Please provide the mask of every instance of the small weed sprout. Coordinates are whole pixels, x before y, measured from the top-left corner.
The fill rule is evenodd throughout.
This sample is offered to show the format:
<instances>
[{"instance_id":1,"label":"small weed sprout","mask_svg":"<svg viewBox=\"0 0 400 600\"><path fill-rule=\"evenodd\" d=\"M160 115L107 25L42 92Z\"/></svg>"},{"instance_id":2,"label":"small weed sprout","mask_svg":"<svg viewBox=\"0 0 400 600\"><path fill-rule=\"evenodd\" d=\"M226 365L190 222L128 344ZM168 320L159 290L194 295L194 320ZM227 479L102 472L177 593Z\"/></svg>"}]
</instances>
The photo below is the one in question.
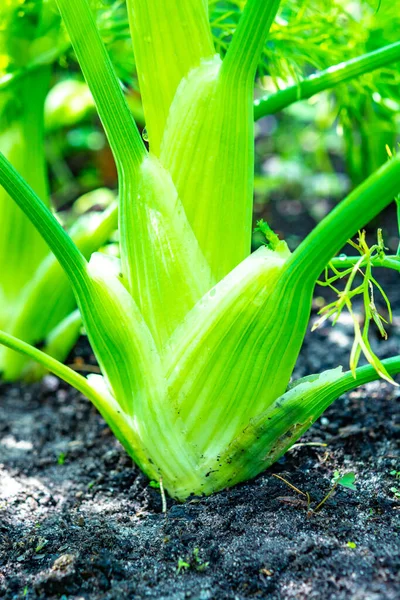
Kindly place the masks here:
<instances>
[{"instance_id":1,"label":"small weed sprout","mask_svg":"<svg viewBox=\"0 0 400 600\"><path fill-rule=\"evenodd\" d=\"M400 499L400 488L398 488L395 486L391 486L390 488L390 492L393 494L396 499ZM396 469L394 469L390 471L390 475L396 479L396 480L400 480L400 471Z\"/></svg>"},{"instance_id":2,"label":"small weed sprout","mask_svg":"<svg viewBox=\"0 0 400 600\"><path fill-rule=\"evenodd\" d=\"M42 537L41 536L38 540L38 542L35 548L35 553L40 553L43 548L48 544L48 540Z\"/></svg>"},{"instance_id":3,"label":"small weed sprout","mask_svg":"<svg viewBox=\"0 0 400 600\"><path fill-rule=\"evenodd\" d=\"M179 574L183 571L190 569L190 564L182 559L180 557L178 560L177 570L177 574Z\"/></svg>"},{"instance_id":4,"label":"small weed sprout","mask_svg":"<svg viewBox=\"0 0 400 600\"><path fill-rule=\"evenodd\" d=\"M200 556L200 549L197 547L195 547L190 558L188 563L181 558L179 558L178 563L177 571L178 575L182 570L192 569L198 572L202 572L206 570L209 565L209 561L203 561Z\"/></svg>"},{"instance_id":5,"label":"small weed sprout","mask_svg":"<svg viewBox=\"0 0 400 600\"><path fill-rule=\"evenodd\" d=\"M356 477L354 472L350 472L343 474L345 475L340 475L340 472L336 470L331 481L332 484L336 486L338 485L351 490L356 491L355 480Z\"/></svg>"},{"instance_id":6,"label":"small weed sprout","mask_svg":"<svg viewBox=\"0 0 400 600\"><path fill-rule=\"evenodd\" d=\"M352 490L356 490L355 483L355 473L350 472L340 475L340 472L336 470L331 480L331 487L328 492L315 508L311 507L312 500L309 492L301 490L280 475L273 474L274 477L281 480L289 487L306 498L307 504L307 515L310 516L318 512L329 498L333 495L338 486L340 486Z\"/></svg>"},{"instance_id":7,"label":"small weed sprout","mask_svg":"<svg viewBox=\"0 0 400 600\"><path fill-rule=\"evenodd\" d=\"M198 547L195 547L193 551L193 560L195 568L198 572L202 572L202 571L206 570L209 565L209 561L204 561L200 558L199 553L200 555L200 551Z\"/></svg>"},{"instance_id":8,"label":"small weed sprout","mask_svg":"<svg viewBox=\"0 0 400 600\"><path fill-rule=\"evenodd\" d=\"M67 455L63 452L62 452L58 455L57 460L57 464L61 466L65 464L66 456Z\"/></svg>"},{"instance_id":9,"label":"small weed sprout","mask_svg":"<svg viewBox=\"0 0 400 600\"><path fill-rule=\"evenodd\" d=\"M352 490L356 490L355 483L355 473L351 472L340 475L340 471L335 471L333 477L331 481L332 486L326 495L322 500L317 506L314 511L315 513L319 511L325 503L334 493L337 487L340 486Z\"/></svg>"}]
</instances>

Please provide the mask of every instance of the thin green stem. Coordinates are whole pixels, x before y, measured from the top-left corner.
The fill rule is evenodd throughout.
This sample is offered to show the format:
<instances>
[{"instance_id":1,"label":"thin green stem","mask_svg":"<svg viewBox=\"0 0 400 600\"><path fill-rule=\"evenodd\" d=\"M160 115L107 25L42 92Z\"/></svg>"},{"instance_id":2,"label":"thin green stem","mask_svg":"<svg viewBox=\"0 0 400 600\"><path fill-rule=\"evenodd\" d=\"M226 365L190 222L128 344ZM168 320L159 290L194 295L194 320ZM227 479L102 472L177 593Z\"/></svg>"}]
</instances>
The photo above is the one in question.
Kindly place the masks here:
<instances>
[{"instance_id":1,"label":"thin green stem","mask_svg":"<svg viewBox=\"0 0 400 600\"><path fill-rule=\"evenodd\" d=\"M146 150L142 139L125 99L119 82L109 56L102 41L89 5L88 0L57 0L57 4L61 13L83 73L94 98L100 118L102 122L117 164L118 169L129 169L140 164L146 155Z\"/></svg>"},{"instance_id":2,"label":"thin green stem","mask_svg":"<svg viewBox=\"0 0 400 600\"><path fill-rule=\"evenodd\" d=\"M390 255L383 258L378 257L374 257L370 259L372 267L379 268L387 268L395 270L400 272L400 257L395 255ZM337 269L345 269L353 267L360 259L360 256L339 256L331 259L330 264Z\"/></svg>"},{"instance_id":3,"label":"thin green stem","mask_svg":"<svg viewBox=\"0 0 400 600\"><path fill-rule=\"evenodd\" d=\"M331 496L332 496L338 485L339 484L335 483L326 495L320 502L314 510L314 513L318 512L320 509Z\"/></svg>"},{"instance_id":4,"label":"thin green stem","mask_svg":"<svg viewBox=\"0 0 400 600\"><path fill-rule=\"evenodd\" d=\"M124 417L121 413L121 408L117 405L112 397L108 395L105 396L100 393L89 383L87 379L49 355L22 341L0 330L0 343L9 348L37 362L43 367L54 374L79 391L91 401L110 427L117 438L125 448L128 453L137 463L142 470L152 476L153 474L146 464L141 462L140 457L136 455L135 449L133 444L132 430L129 423L125 421Z\"/></svg>"},{"instance_id":5,"label":"thin green stem","mask_svg":"<svg viewBox=\"0 0 400 600\"><path fill-rule=\"evenodd\" d=\"M331 88L339 84L380 68L386 65L400 60L400 41L377 50L335 65L319 73L310 76L297 84L272 94L255 102L254 114L256 120L268 115L275 113L301 100L307 99L320 92Z\"/></svg>"},{"instance_id":6,"label":"thin green stem","mask_svg":"<svg viewBox=\"0 0 400 600\"><path fill-rule=\"evenodd\" d=\"M1 152L0 155L0 185L2 185L11 197L20 207L40 233L68 275L72 282L80 281L86 269L86 261L74 243L49 210L35 193L4 156Z\"/></svg>"},{"instance_id":7,"label":"thin green stem","mask_svg":"<svg viewBox=\"0 0 400 600\"><path fill-rule=\"evenodd\" d=\"M43 352L17 338L0 330L0 343L7 347L28 357L37 362L79 391L92 401L97 406L103 402L93 388L84 377L80 375L70 368Z\"/></svg>"},{"instance_id":8,"label":"thin green stem","mask_svg":"<svg viewBox=\"0 0 400 600\"><path fill-rule=\"evenodd\" d=\"M221 73L234 73L237 79L254 80L255 74L262 50L280 4L280 0L248 0L229 48L223 62Z\"/></svg>"},{"instance_id":9,"label":"thin green stem","mask_svg":"<svg viewBox=\"0 0 400 600\"><path fill-rule=\"evenodd\" d=\"M355 380L351 371L346 372L341 379L341 385L343 388L342 394L359 386L376 380L380 378L373 366L369 365L356 368L356 376ZM381 361L390 375L394 377L400 373L400 356L398 355Z\"/></svg>"},{"instance_id":10,"label":"thin green stem","mask_svg":"<svg viewBox=\"0 0 400 600\"><path fill-rule=\"evenodd\" d=\"M374 173L359 186L326 217L320 222L295 251L288 263L288 269L294 268L303 278L316 280L335 254L344 246L348 239L354 235L367 223L384 209L393 199L400 189L400 155L393 158Z\"/></svg>"}]
</instances>

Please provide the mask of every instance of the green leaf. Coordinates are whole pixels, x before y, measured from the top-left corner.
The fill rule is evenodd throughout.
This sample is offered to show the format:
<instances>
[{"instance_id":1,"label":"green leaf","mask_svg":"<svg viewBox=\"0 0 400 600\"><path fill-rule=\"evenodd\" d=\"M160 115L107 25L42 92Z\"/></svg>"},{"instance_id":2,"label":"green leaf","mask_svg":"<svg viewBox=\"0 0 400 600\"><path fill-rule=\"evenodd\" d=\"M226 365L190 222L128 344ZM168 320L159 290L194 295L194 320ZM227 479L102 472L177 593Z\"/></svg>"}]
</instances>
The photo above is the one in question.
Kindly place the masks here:
<instances>
[{"instance_id":1,"label":"green leaf","mask_svg":"<svg viewBox=\"0 0 400 600\"><path fill-rule=\"evenodd\" d=\"M334 481L336 484L341 486L355 491L356 490L355 481L356 476L354 472L350 472L341 476L335 477L334 475ZM336 470L335 475L337 474L339 475L337 471Z\"/></svg>"}]
</instances>

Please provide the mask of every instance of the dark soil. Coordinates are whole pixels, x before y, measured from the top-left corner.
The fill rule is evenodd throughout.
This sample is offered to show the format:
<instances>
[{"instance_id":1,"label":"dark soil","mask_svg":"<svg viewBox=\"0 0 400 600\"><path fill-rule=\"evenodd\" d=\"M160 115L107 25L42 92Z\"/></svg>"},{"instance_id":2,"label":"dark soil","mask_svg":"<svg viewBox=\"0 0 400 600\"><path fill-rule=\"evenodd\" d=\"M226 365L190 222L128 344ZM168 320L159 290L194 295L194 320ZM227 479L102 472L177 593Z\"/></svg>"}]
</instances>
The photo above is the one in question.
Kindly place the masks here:
<instances>
[{"instance_id":1,"label":"dark soil","mask_svg":"<svg viewBox=\"0 0 400 600\"><path fill-rule=\"evenodd\" d=\"M168 512L163 515L160 495L137 470L89 402L50 375L42 383L31 386L2 386L0 410L0 596L9 600L18 598L109 599L232 599L257 598L270 599L377 600L398 598L400 558L400 502L390 489L400 484L390 472L399 469L396 439L399 430L395 415L400 395L399 389L382 382L370 384L336 401L319 422L315 424L302 441L328 445L301 445L290 451L277 465L253 481L207 498L195 498L183 505L168 500ZM328 327L307 336L297 368L297 376L346 363L351 340L351 327L345 324L335 329ZM307 512L305 498L273 475L278 474L311 496L314 509L330 488L332 475L337 468L341 473L353 471L357 474L357 492L340 488L317 513ZM396 318L384 352L389 355L399 353L400 318ZM80 352L87 355L87 347L80 345Z\"/></svg>"}]
</instances>

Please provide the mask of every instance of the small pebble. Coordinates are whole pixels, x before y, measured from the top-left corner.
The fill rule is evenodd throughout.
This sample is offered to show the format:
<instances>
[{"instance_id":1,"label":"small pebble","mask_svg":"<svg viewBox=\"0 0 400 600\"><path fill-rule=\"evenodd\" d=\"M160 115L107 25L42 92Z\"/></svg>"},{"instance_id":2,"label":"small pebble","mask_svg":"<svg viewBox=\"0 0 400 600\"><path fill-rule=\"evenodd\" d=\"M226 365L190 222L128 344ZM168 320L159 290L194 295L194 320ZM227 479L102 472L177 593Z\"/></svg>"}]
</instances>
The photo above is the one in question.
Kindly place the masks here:
<instances>
[{"instance_id":1,"label":"small pebble","mask_svg":"<svg viewBox=\"0 0 400 600\"><path fill-rule=\"evenodd\" d=\"M42 383L44 391L49 392L54 392L59 388L60 382L58 378L53 375L49 374L43 378L43 379Z\"/></svg>"}]
</instances>

